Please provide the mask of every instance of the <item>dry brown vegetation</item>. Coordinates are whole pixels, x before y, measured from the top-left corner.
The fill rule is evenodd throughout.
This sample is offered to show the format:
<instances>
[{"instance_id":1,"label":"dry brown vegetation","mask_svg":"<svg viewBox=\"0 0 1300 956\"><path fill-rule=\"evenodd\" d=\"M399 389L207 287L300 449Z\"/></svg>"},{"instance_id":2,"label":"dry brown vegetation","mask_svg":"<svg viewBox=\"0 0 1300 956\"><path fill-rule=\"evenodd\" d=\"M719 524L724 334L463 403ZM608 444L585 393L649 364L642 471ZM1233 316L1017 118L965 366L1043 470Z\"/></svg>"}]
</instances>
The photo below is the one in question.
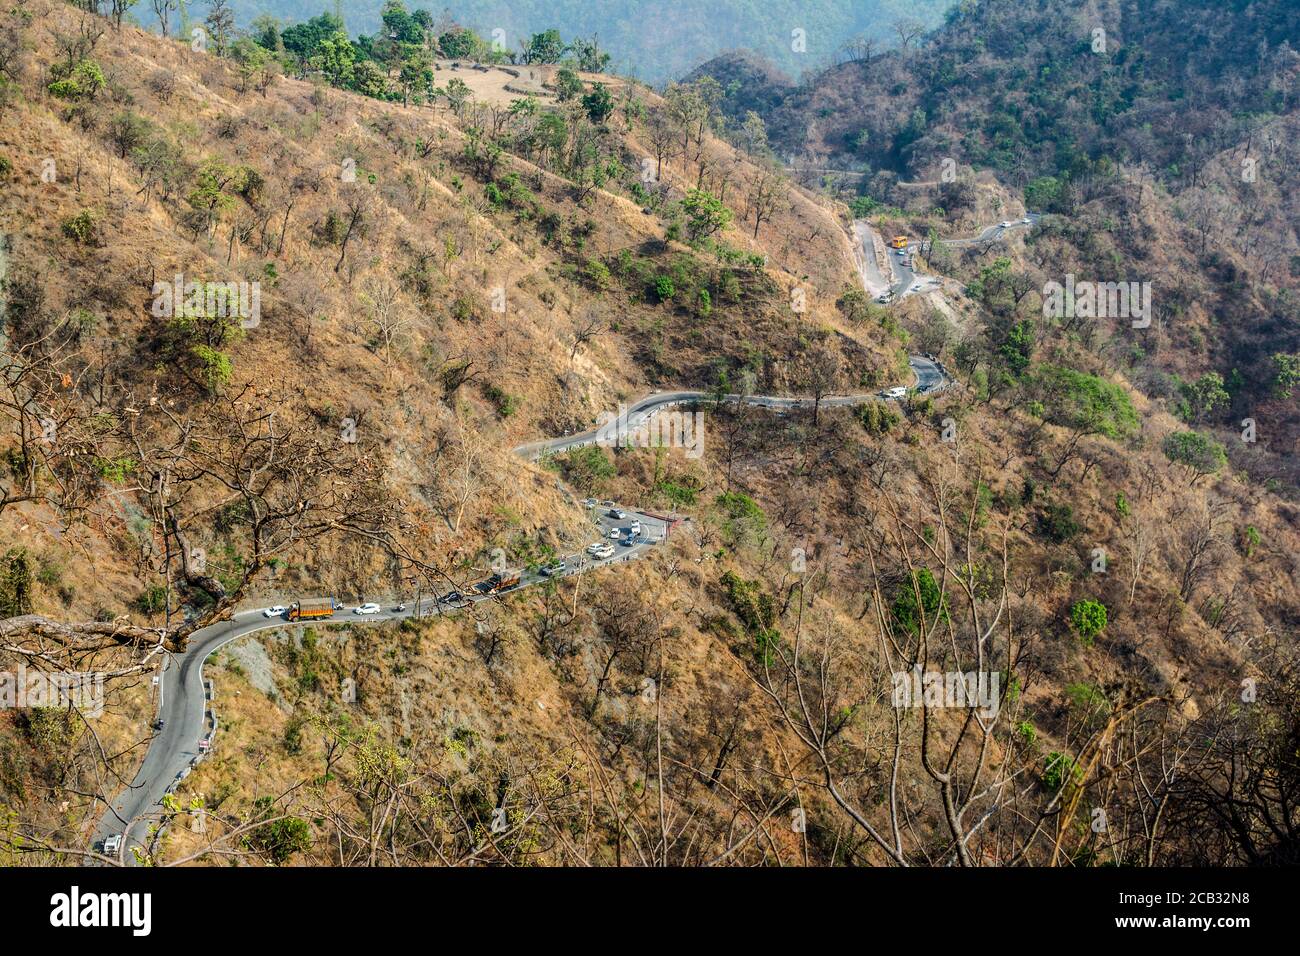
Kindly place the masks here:
<instances>
[{"instance_id":1,"label":"dry brown vegetation","mask_svg":"<svg viewBox=\"0 0 1300 956\"><path fill-rule=\"evenodd\" d=\"M1291 687L1297 509L1232 472L1192 483L1160 454L1174 419L1134 393L1141 427L1122 440L1075 434L1028 412L1028 395L963 387L900 407L892 420L829 409L778 416L747 406L710 407L703 460L668 451L616 452L607 475L524 464L509 449L524 440L590 426L597 413L656 388L716 385L803 394L881 387L903 375L906 332L923 332L920 305L887 314L846 293L856 277L841 208L789 186L756 230L745 197L765 177L762 158L676 126L651 190L639 176L673 100L630 85L603 128L568 114L560 154L587 143L624 170L599 182L543 150L485 150L483 130L515 135L529 122L500 103L407 109L288 79L244 93L230 64L43 0L28 0L0 18L26 52L0 116L7 274L6 353L32 363L39 386L13 385L4 450L10 453L0 531L41 565L23 617L0 622L0 661L16 660L38 643L64 667L89 649L127 670L230 608L307 591L362 597L471 580L498 545L520 560L585 543L588 523L572 491L689 513L693 518L650 560L516 595L477 613L378 628L291 628L260 641L271 664L264 674L225 651L213 666L224 727L217 753L184 782L172 827L152 850L164 863L245 859L363 865L459 863L742 864L1034 864L1258 862L1295 853L1268 823L1293 786L1294 767L1271 760ZM53 714L53 736L11 711L0 715L0 834L9 859L50 859L82 842L99 806L141 754L147 689L134 674L112 684L106 723ZM150 310L154 281L175 275L262 282L261 324L243 330L201 329L231 364L221 377ZM997 718L967 708L893 707L890 674L913 669L1001 674ZM48 94L49 67L86 28L108 83L93 99L69 103ZM721 195L736 214L715 252L687 242L677 204L693 186ZM1198 844L1224 780L1243 791L1236 827ZM1077 634L1069 610L1083 599L1104 602L1110 616L1101 634ZM170 161L119 148L128 112ZM272 821L309 821L302 846L278 843ZM1217 742L1244 726L1259 746L1226 752ZM41 618L88 622L79 633L40 632ZM1235 707L1245 678L1261 683L1257 708ZM652 291L663 276L711 303ZM171 618L140 597L161 586ZM54 410L59 438L34 440Z\"/></svg>"}]
</instances>

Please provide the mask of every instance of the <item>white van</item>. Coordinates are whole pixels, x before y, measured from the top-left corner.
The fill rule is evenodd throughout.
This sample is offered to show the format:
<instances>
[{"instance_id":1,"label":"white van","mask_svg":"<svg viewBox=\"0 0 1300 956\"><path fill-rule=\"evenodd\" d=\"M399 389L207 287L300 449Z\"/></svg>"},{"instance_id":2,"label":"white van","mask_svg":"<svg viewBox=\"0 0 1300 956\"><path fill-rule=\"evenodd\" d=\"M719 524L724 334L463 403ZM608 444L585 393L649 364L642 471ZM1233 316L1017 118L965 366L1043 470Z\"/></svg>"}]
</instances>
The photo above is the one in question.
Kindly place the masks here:
<instances>
[{"instance_id":1,"label":"white van","mask_svg":"<svg viewBox=\"0 0 1300 956\"><path fill-rule=\"evenodd\" d=\"M103 853L106 855L116 855L120 850L122 842L122 834L112 834L105 839L103 846Z\"/></svg>"},{"instance_id":2,"label":"white van","mask_svg":"<svg viewBox=\"0 0 1300 956\"><path fill-rule=\"evenodd\" d=\"M891 388L885 392L886 397L892 399L902 399L906 397L907 393L906 387L900 387Z\"/></svg>"}]
</instances>

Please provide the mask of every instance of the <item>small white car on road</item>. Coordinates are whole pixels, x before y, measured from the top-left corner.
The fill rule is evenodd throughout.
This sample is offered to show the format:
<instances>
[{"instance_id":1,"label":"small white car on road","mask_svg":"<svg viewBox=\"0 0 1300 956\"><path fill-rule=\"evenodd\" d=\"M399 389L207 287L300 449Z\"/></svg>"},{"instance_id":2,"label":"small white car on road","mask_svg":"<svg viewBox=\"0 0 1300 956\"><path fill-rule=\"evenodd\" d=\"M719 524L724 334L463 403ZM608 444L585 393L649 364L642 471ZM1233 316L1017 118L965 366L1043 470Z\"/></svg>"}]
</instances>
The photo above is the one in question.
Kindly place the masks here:
<instances>
[{"instance_id":1,"label":"small white car on road","mask_svg":"<svg viewBox=\"0 0 1300 956\"><path fill-rule=\"evenodd\" d=\"M286 612L286 607L277 605L265 609L263 613L265 618L282 617Z\"/></svg>"},{"instance_id":2,"label":"small white car on road","mask_svg":"<svg viewBox=\"0 0 1300 956\"><path fill-rule=\"evenodd\" d=\"M616 520L624 520L628 515L623 511L619 509L611 509L607 512L607 516Z\"/></svg>"},{"instance_id":3,"label":"small white car on road","mask_svg":"<svg viewBox=\"0 0 1300 956\"><path fill-rule=\"evenodd\" d=\"M367 615L379 613L381 609L379 605L374 603L365 603L355 608L353 613L360 615Z\"/></svg>"},{"instance_id":4,"label":"small white car on road","mask_svg":"<svg viewBox=\"0 0 1300 956\"><path fill-rule=\"evenodd\" d=\"M112 834L106 838L103 844L103 854L112 856L117 854L121 847L123 834Z\"/></svg>"},{"instance_id":5,"label":"small white car on road","mask_svg":"<svg viewBox=\"0 0 1300 956\"><path fill-rule=\"evenodd\" d=\"M594 558L602 560L611 557L615 554L615 549L612 545L606 544L602 544L597 550L592 553Z\"/></svg>"},{"instance_id":6,"label":"small white car on road","mask_svg":"<svg viewBox=\"0 0 1300 956\"><path fill-rule=\"evenodd\" d=\"M1030 217L1026 216L1019 221L1023 224L1032 224L1032 221Z\"/></svg>"},{"instance_id":7,"label":"small white car on road","mask_svg":"<svg viewBox=\"0 0 1300 956\"><path fill-rule=\"evenodd\" d=\"M885 397L892 399L901 399L906 397L907 389L901 386L888 389L885 393Z\"/></svg>"},{"instance_id":8,"label":"small white car on road","mask_svg":"<svg viewBox=\"0 0 1300 956\"><path fill-rule=\"evenodd\" d=\"M566 565L564 561L556 561L540 568L540 573L544 576L549 577L563 573L566 569Z\"/></svg>"},{"instance_id":9,"label":"small white car on road","mask_svg":"<svg viewBox=\"0 0 1300 956\"><path fill-rule=\"evenodd\" d=\"M999 224L1001 228L1005 229L1011 227L1014 223L1011 221L1004 221Z\"/></svg>"},{"instance_id":10,"label":"small white car on road","mask_svg":"<svg viewBox=\"0 0 1300 956\"><path fill-rule=\"evenodd\" d=\"M616 540L624 534L621 529L617 528L613 528L605 535L611 540Z\"/></svg>"}]
</instances>

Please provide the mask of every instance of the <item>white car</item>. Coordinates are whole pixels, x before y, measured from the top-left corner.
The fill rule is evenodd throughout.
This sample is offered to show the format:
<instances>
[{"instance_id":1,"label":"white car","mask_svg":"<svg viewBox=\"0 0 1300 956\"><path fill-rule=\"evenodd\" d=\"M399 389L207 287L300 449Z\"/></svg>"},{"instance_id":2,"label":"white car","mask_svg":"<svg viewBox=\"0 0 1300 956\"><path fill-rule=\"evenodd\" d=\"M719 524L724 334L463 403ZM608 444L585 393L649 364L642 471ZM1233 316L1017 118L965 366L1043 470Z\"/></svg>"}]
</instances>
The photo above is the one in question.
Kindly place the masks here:
<instances>
[{"instance_id":1,"label":"white car","mask_svg":"<svg viewBox=\"0 0 1300 956\"><path fill-rule=\"evenodd\" d=\"M1019 221L1023 224L1032 224L1032 221L1030 217L1026 216Z\"/></svg>"},{"instance_id":2,"label":"white car","mask_svg":"<svg viewBox=\"0 0 1300 956\"><path fill-rule=\"evenodd\" d=\"M615 553L615 548L608 544L603 544L592 554L595 558L603 560L613 556Z\"/></svg>"},{"instance_id":3,"label":"white car","mask_svg":"<svg viewBox=\"0 0 1300 956\"><path fill-rule=\"evenodd\" d=\"M585 549L588 554L593 554L605 546L602 542L594 542Z\"/></svg>"},{"instance_id":4,"label":"white car","mask_svg":"<svg viewBox=\"0 0 1300 956\"><path fill-rule=\"evenodd\" d=\"M607 516L616 520L624 520L627 516L624 511L617 509L612 509L607 512Z\"/></svg>"},{"instance_id":5,"label":"white car","mask_svg":"<svg viewBox=\"0 0 1300 956\"><path fill-rule=\"evenodd\" d=\"M103 844L103 851L105 855L116 855L119 851L121 847L123 836L122 834L112 834L106 838Z\"/></svg>"},{"instance_id":6,"label":"white car","mask_svg":"<svg viewBox=\"0 0 1300 956\"><path fill-rule=\"evenodd\" d=\"M894 387L886 391L886 397L892 399L900 399L905 398L908 390L904 387Z\"/></svg>"},{"instance_id":7,"label":"white car","mask_svg":"<svg viewBox=\"0 0 1300 956\"><path fill-rule=\"evenodd\" d=\"M596 499L592 498L588 498L583 501L584 505L589 508L595 507L597 503Z\"/></svg>"},{"instance_id":8,"label":"white car","mask_svg":"<svg viewBox=\"0 0 1300 956\"><path fill-rule=\"evenodd\" d=\"M1011 227L1014 223L1011 221L1004 221L1000 223L1000 227L1005 229Z\"/></svg>"},{"instance_id":9,"label":"white car","mask_svg":"<svg viewBox=\"0 0 1300 956\"><path fill-rule=\"evenodd\" d=\"M641 534L642 528L641 524L639 520L633 520L628 530L632 536L637 536Z\"/></svg>"},{"instance_id":10,"label":"white car","mask_svg":"<svg viewBox=\"0 0 1300 956\"><path fill-rule=\"evenodd\" d=\"M611 540L616 540L621 537L623 533L621 529L617 528L613 528L605 535Z\"/></svg>"},{"instance_id":11,"label":"white car","mask_svg":"<svg viewBox=\"0 0 1300 956\"><path fill-rule=\"evenodd\" d=\"M540 574L544 576L549 577L559 574L563 574L566 569L566 565L564 561L555 561L540 568Z\"/></svg>"},{"instance_id":12,"label":"white car","mask_svg":"<svg viewBox=\"0 0 1300 956\"><path fill-rule=\"evenodd\" d=\"M366 603L359 606L354 609L354 614L363 615L367 615L379 613L381 609L379 605L374 603Z\"/></svg>"},{"instance_id":13,"label":"white car","mask_svg":"<svg viewBox=\"0 0 1300 956\"><path fill-rule=\"evenodd\" d=\"M286 613L286 607L277 605L265 609L263 613L265 618L281 617Z\"/></svg>"}]
</instances>

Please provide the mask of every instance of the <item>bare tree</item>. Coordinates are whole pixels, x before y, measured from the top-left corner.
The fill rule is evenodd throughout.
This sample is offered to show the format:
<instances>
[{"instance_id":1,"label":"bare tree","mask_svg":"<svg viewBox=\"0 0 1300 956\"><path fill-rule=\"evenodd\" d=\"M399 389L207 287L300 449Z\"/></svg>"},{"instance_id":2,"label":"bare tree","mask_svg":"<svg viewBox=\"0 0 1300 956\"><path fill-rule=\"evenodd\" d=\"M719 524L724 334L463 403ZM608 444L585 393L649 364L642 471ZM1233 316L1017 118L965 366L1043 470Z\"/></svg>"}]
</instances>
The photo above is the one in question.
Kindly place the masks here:
<instances>
[{"instance_id":1,"label":"bare tree","mask_svg":"<svg viewBox=\"0 0 1300 956\"><path fill-rule=\"evenodd\" d=\"M914 44L925 31L925 23L913 17L898 17L892 21L891 26L898 37L901 48L905 51Z\"/></svg>"},{"instance_id":2,"label":"bare tree","mask_svg":"<svg viewBox=\"0 0 1300 956\"><path fill-rule=\"evenodd\" d=\"M789 206L789 183L774 164L763 163L750 182L747 198L748 206L747 218L753 219L753 238L757 239L762 222L770 222L774 215Z\"/></svg>"},{"instance_id":3,"label":"bare tree","mask_svg":"<svg viewBox=\"0 0 1300 956\"><path fill-rule=\"evenodd\" d=\"M571 362L575 360L578 349L605 331L606 325L594 309L585 312L573 335L574 339L570 355Z\"/></svg>"},{"instance_id":4,"label":"bare tree","mask_svg":"<svg viewBox=\"0 0 1300 956\"><path fill-rule=\"evenodd\" d=\"M151 4L154 12L158 20L162 36L167 37L169 34L169 23L171 13L177 10L179 0L151 0Z\"/></svg>"}]
</instances>

